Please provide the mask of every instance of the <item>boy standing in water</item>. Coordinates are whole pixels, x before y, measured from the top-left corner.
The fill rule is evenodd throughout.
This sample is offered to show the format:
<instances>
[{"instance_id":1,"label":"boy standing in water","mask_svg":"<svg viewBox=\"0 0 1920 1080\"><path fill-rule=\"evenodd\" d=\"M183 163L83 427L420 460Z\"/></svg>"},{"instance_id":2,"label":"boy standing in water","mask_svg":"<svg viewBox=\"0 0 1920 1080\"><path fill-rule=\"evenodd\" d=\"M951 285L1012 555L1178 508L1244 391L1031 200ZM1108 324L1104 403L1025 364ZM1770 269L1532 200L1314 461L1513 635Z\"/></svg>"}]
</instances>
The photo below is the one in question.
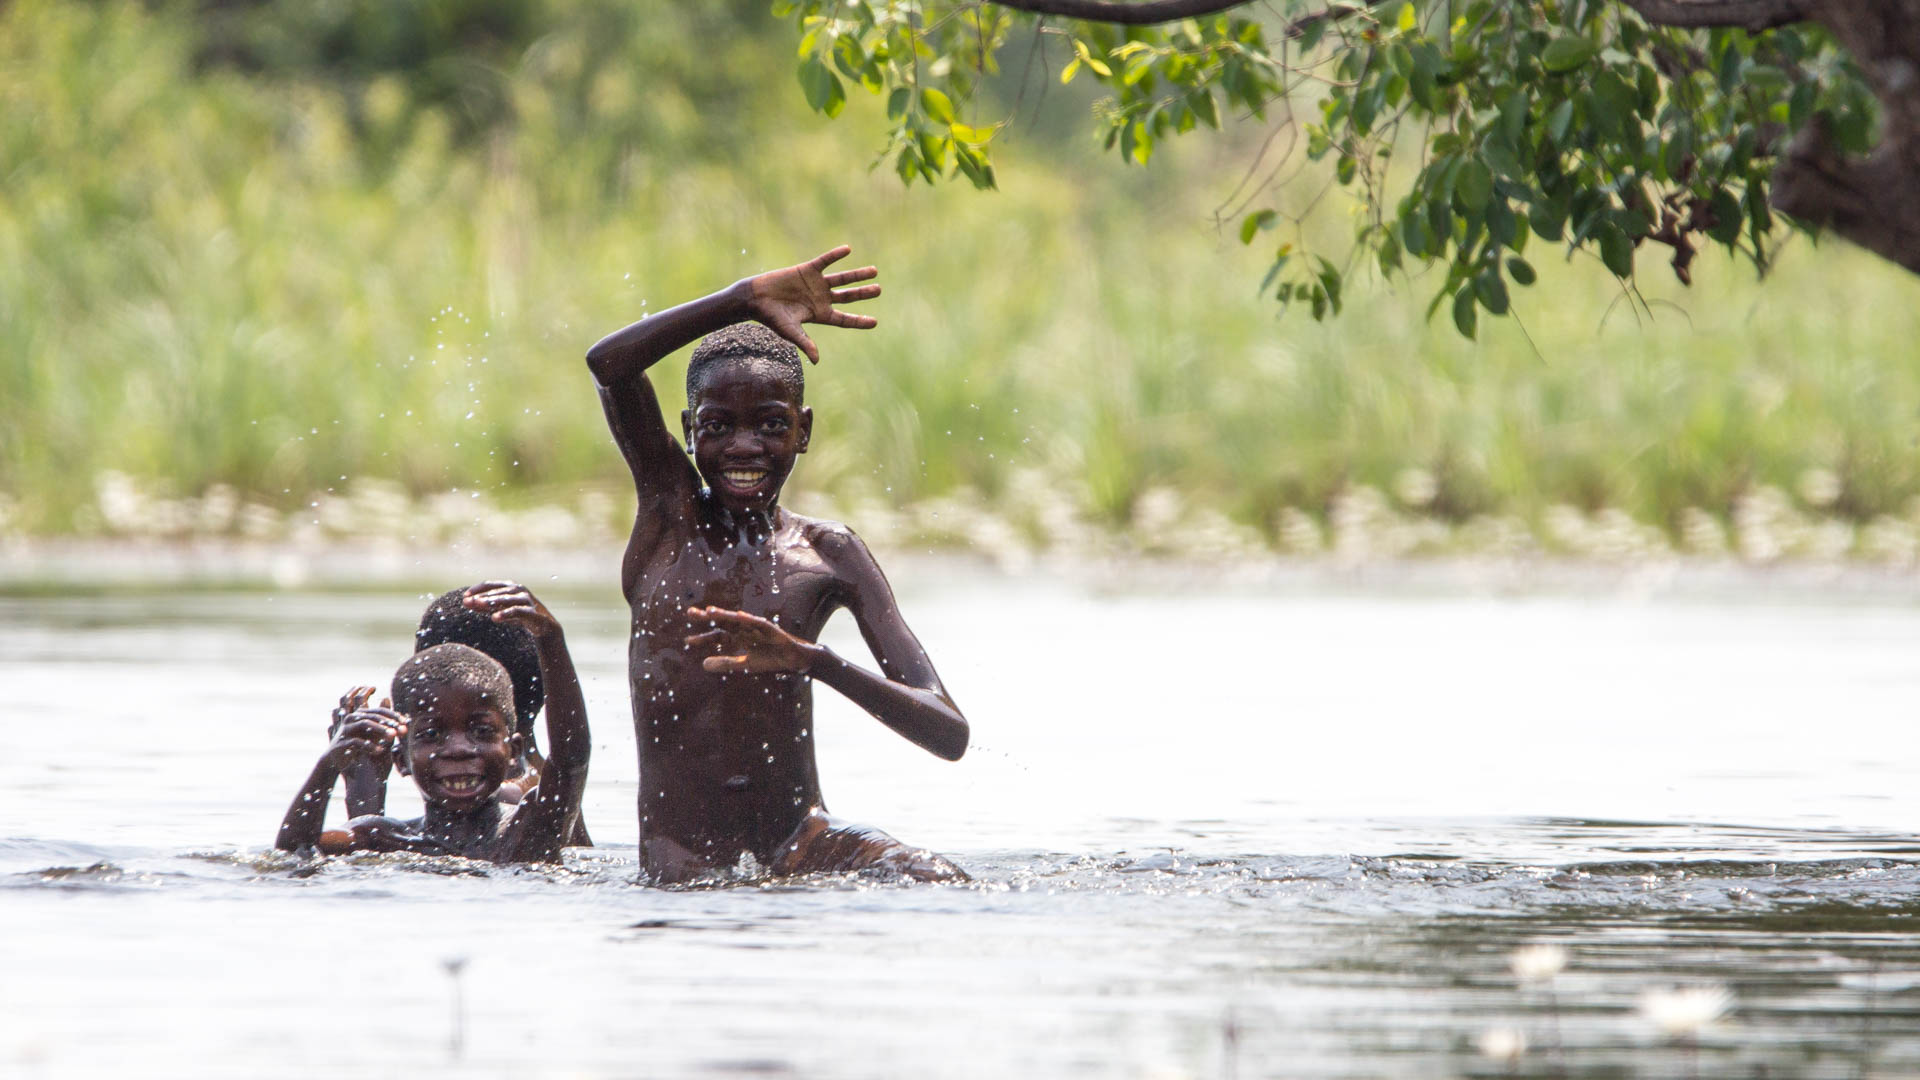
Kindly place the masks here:
<instances>
[{"instance_id":1,"label":"boy standing in water","mask_svg":"<svg viewBox=\"0 0 1920 1080\"><path fill-rule=\"evenodd\" d=\"M885 578L862 542L845 526L795 515L777 503L782 485L811 437L812 413L803 403L803 372L794 345L819 362L803 322L869 330L877 321L833 308L880 295L874 267L831 273L825 268L850 254L844 245L798 266L771 271L643 319L600 340L587 354L608 421L637 486L638 512L623 564L623 589L631 608L630 672L640 768L640 855L647 876L667 884L730 868L745 854L777 875L884 868L926 881L965 878L949 861L874 830L831 819L821 799L814 754L811 689L816 680L841 692L898 733L944 759L958 760L967 748L969 727L898 611ZM680 418L690 462L667 428L646 369L705 334L686 371L688 407ZM881 670L866 672L815 642L831 613L843 606L852 613Z\"/></svg>"}]
</instances>

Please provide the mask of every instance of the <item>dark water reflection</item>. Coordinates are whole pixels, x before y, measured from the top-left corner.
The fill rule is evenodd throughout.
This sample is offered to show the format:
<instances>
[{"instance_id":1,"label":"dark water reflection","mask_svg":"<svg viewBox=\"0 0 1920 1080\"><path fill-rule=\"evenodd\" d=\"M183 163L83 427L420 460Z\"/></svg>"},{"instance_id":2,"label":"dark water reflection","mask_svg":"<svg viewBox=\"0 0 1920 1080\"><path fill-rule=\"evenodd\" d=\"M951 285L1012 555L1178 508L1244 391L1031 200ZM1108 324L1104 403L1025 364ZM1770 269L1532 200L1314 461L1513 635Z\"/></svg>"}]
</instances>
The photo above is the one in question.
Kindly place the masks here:
<instances>
[{"instance_id":1,"label":"dark water reflection","mask_svg":"<svg viewBox=\"0 0 1920 1080\"><path fill-rule=\"evenodd\" d=\"M592 816L608 847L571 853L565 867L511 869L402 855L306 861L262 851L286 799L316 753L332 695L389 669L424 596L323 594L48 597L0 600L0 669L33 748L0 766L0 1076L281 1074L547 1076L1122 1076L1895 1076L1920 1072L1920 866L1911 767L1893 739L1920 684L1892 649L1920 642L1920 613L1881 610L1595 611L1588 603L1328 600L1290 622L1243 598L1183 600L1182 616L1244 639L1264 631L1291 663L1282 707L1225 679L1175 724L1154 702L1171 673L1130 673L1110 700L1051 698L1059 673L1021 667L1073 647L1044 640L1061 615L1059 595L911 592L907 607L979 729L981 746L958 768L925 763L823 699L822 759L829 796L901 833L953 852L977 877L969 886L919 887L856 877L655 890L634 885L632 749L624 718L620 612L603 596L562 597L597 728ZM1491 647L1527 648L1546 624L1563 653L1444 702L1364 674L1396 665L1432 681ZM1649 991L1725 986L1731 1012L1686 1041L1664 1038L1640 1009ZM1553 701L1554 732L1523 720L1597 653L1641 678ZM1168 618L1167 609L1078 598L1077 624L1117 634ZM1547 942L1567 950L1564 971L1525 983L1508 967L1515 950ZM1596 718L1631 727L1640 744L1618 755L1581 746ZM1529 1047L1511 1062L1481 1052L1490 1029L1518 1031ZM450 1061L454 958L462 967L463 1059ZM1350 617L1373 651L1357 659L1338 627ZM1713 684L1717 712L1692 713L1700 680ZM1741 734L1689 741L1728 714ZM1797 709L1826 701L1819 738ZM1092 659L1069 655L1069 666L1104 686ZM1892 644L1863 647L1857 618ZM1831 710L1836 686L1857 708Z\"/></svg>"}]
</instances>

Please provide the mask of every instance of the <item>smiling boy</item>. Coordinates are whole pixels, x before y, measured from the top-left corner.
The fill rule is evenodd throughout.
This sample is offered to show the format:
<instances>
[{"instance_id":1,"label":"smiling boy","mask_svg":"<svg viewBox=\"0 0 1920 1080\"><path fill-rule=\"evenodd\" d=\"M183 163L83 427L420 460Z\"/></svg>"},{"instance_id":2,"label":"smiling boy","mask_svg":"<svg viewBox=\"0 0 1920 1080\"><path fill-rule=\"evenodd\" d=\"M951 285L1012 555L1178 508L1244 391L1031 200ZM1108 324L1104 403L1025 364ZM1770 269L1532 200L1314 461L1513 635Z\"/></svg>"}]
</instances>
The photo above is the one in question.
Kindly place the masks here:
<instances>
[{"instance_id":1,"label":"smiling boy","mask_svg":"<svg viewBox=\"0 0 1920 1080\"><path fill-rule=\"evenodd\" d=\"M942 758L958 760L967 748L969 727L898 611L889 586L864 544L843 525L796 515L777 503L781 488L811 438L813 415L804 403L804 375L794 346L819 362L803 322L867 330L876 320L835 310L835 306L879 296L874 267L830 273L825 270L850 252L843 246L800 265L765 273L641 320L600 340L587 355L610 427L633 476L639 507L623 563L623 590L631 607L630 674L640 768L640 855L647 876L665 884L731 868L746 854L775 875L882 868L926 881L965 877L951 862L874 830L837 821L826 814L815 766L811 692L816 680L836 689L901 735ZM646 370L704 334L689 363L682 426L691 462L669 432ZM850 610L881 669L877 674L855 666L815 642L832 612Z\"/></svg>"},{"instance_id":2,"label":"smiling boy","mask_svg":"<svg viewBox=\"0 0 1920 1080\"><path fill-rule=\"evenodd\" d=\"M520 626L533 635L546 694L549 752L537 786L509 810L499 795L523 758L525 739L518 730L513 681L496 659L462 643L439 644L419 651L401 665L392 682L392 708L366 706L364 694L339 725L335 737L290 806L275 841L282 851L314 847L327 854L366 850L451 854L500 862L555 861L577 823L589 756L589 734L582 696L560 625L524 586L492 582L467 592L464 605L500 623ZM402 752L425 805L424 817L408 822L372 814L352 819L345 830L324 831L324 816L334 783L344 773L370 763L382 776L396 751Z\"/></svg>"}]
</instances>

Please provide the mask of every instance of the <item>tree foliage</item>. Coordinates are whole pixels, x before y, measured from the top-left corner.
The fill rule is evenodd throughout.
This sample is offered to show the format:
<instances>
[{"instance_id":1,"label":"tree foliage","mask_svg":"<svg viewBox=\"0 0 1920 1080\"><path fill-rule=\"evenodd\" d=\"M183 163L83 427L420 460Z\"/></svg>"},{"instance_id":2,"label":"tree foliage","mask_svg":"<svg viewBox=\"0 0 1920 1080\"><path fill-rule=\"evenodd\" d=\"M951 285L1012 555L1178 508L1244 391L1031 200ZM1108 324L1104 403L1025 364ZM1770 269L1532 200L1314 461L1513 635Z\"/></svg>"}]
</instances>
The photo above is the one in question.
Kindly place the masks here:
<instances>
[{"instance_id":1,"label":"tree foliage","mask_svg":"<svg viewBox=\"0 0 1920 1080\"><path fill-rule=\"evenodd\" d=\"M1718 244L1763 272L1793 227L1769 209L1769 182L1794 133L1815 123L1840 153L1863 153L1875 137L1876 99L1846 51L1816 24L1757 31L1653 26L1631 7L1602 0L1407 0L1320 8L1247 5L1147 26L1060 18L972 0L779 0L773 8L799 27L799 78L809 105L830 117L840 114L853 88L884 99L891 132L886 157L906 183L964 177L980 188L994 187L994 137L1017 119L1018 95L1043 80L1098 83L1094 135L1124 163L1144 166L1176 136L1251 124L1267 129L1227 205L1242 242L1273 245L1262 291L1321 317L1340 312L1345 281L1365 262L1389 275L1432 266L1445 270L1428 312L1448 311L1460 333L1473 337L1481 314L1507 315L1513 287L1534 284L1537 263L1590 254L1628 284L1656 253L1686 283L1696 250ZM1317 251L1279 196L1278 181L1295 173L1300 156L1330 164L1331 182L1359 199L1353 246ZM1000 61L1029 45L1017 72Z\"/></svg>"}]
</instances>

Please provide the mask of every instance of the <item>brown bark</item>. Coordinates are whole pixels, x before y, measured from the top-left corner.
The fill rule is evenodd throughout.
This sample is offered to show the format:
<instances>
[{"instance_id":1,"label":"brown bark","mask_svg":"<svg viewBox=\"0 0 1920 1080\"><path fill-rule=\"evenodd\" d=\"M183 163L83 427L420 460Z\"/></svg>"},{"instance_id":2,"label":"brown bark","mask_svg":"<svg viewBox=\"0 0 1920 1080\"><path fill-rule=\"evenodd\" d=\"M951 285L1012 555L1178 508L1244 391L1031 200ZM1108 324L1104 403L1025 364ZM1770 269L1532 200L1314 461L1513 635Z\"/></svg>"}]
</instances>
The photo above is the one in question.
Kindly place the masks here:
<instances>
[{"instance_id":1,"label":"brown bark","mask_svg":"<svg viewBox=\"0 0 1920 1080\"><path fill-rule=\"evenodd\" d=\"M1850 52L1882 106L1883 132L1881 144L1865 158L1849 158L1833 146L1826 123L1817 116L1800 131L1776 166L1769 200L1776 209L1847 239L1915 273L1920 273L1920 0L1622 0L1652 24L1692 27L1722 26L1761 29L1796 21L1812 21L1824 27Z\"/></svg>"}]
</instances>

